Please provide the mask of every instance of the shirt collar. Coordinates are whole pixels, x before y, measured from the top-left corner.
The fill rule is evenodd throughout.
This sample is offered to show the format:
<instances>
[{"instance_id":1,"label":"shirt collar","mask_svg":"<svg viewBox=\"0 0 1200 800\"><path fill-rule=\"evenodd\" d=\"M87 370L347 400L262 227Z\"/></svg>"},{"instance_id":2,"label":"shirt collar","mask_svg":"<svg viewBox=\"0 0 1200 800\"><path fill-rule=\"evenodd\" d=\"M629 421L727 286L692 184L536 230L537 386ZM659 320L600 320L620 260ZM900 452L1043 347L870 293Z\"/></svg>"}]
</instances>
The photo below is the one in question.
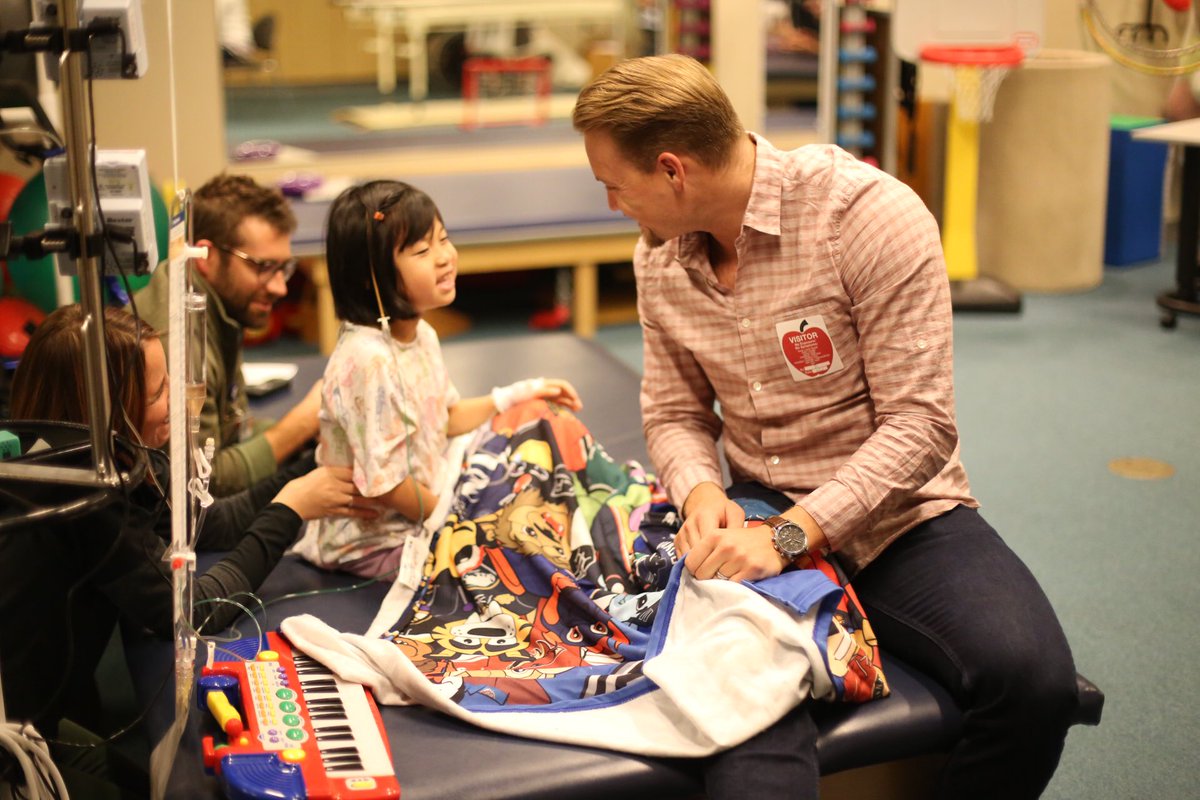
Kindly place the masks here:
<instances>
[{"instance_id":1,"label":"shirt collar","mask_svg":"<svg viewBox=\"0 0 1200 800\"><path fill-rule=\"evenodd\" d=\"M783 173L783 164L782 153L760 135L750 132L750 136L756 145L756 153L754 175L751 194L743 221L743 227L749 227L765 234L777 236L781 233L781 212Z\"/></svg>"},{"instance_id":2,"label":"shirt collar","mask_svg":"<svg viewBox=\"0 0 1200 800\"><path fill-rule=\"evenodd\" d=\"M693 232L683 235L667 244L675 249L674 257L677 262L687 265L697 261L706 262L707 256L708 237L706 233L698 232Z\"/></svg>"},{"instance_id":3,"label":"shirt collar","mask_svg":"<svg viewBox=\"0 0 1200 800\"><path fill-rule=\"evenodd\" d=\"M751 195L743 220L743 227L748 227L768 235L780 236L781 232L780 222L782 198L783 154L760 135L750 131L749 135L756 145L755 167ZM673 260L685 265L694 263L697 259L707 262L708 235L692 232L676 238L665 245L674 248Z\"/></svg>"}]
</instances>

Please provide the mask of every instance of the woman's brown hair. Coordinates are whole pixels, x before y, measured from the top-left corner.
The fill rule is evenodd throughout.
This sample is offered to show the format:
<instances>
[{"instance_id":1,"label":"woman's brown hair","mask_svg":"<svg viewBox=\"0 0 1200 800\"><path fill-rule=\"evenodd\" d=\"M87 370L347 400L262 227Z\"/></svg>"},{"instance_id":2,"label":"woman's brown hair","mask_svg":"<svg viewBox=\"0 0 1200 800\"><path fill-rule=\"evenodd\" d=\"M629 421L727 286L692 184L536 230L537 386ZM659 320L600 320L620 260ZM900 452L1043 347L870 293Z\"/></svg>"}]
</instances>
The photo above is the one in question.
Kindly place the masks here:
<instances>
[{"instance_id":1,"label":"woman's brown hair","mask_svg":"<svg viewBox=\"0 0 1200 800\"><path fill-rule=\"evenodd\" d=\"M88 318L79 305L73 304L54 310L37 328L26 347L14 376L11 391L10 416L14 419L43 420L91 424L85 392L83 348L83 327ZM121 309L109 307L104 310L104 325L110 405L113 409L113 431L136 440L144 422L146 402L144 343L159 336L150 325Z\"/></svg>"}]
</instances>

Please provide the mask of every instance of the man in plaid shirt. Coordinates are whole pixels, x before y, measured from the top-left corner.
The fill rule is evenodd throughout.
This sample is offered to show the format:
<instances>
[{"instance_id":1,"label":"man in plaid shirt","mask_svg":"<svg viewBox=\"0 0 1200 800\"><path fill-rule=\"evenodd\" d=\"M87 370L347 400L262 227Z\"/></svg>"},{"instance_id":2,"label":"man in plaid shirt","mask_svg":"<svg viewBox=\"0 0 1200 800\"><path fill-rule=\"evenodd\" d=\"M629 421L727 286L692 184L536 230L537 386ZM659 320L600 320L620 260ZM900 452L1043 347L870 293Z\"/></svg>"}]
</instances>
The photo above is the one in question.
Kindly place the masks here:
<instances>
[{"instance_id":1,"label":"man in plaid shirt","mask_svg":"<svg viewBox=\"0 0 1200 800\"><path fill-rule=\"evenodd\" d=\"M936 224L916 195L898 181L829 144L783 152L743 128L724 92L701 64L681 55L622 61L583 90L573 114L596 179L604 185L610 207L637 221L643 233L634 257L645 352L641 400L649 456L685 521L675 546L696 578L754 580L776 575L809 549L828 551L848 572L882 646L942 682L964 711L964 731L943 772L938 798L1037 798L1056 768L1077 696L1072 655L1053 609L1031 573L978 513L959 454L952 381L952 322L948 283ZM803 705L760 736L711 760L704 769L709 796L817 797L816 728ZM734 484L726 490L717 445L720 440ZM762 512L767 524L746 526L747 516Z\"/></svg>"}]
</instances>

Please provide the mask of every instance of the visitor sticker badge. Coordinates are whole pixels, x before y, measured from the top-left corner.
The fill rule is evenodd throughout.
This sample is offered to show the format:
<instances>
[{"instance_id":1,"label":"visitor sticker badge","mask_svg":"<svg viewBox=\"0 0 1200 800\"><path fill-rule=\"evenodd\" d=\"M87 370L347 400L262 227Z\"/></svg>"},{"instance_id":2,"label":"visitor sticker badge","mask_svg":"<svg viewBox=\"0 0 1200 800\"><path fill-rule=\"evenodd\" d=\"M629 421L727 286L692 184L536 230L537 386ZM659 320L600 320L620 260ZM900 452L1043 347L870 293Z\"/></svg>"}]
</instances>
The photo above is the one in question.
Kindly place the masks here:
<instances>
[{"instance_id":1,"label":"visitor sticker badge","mask_svg":"<svg viewBox=\"0 0 1200 800\"><path fill-rule=\"evenodd\" d=\"M814 315L776 323L776 328L783 357L795 381L809 380L842 370L843 365L821 315Z\"/></svg>"}]
</instances>

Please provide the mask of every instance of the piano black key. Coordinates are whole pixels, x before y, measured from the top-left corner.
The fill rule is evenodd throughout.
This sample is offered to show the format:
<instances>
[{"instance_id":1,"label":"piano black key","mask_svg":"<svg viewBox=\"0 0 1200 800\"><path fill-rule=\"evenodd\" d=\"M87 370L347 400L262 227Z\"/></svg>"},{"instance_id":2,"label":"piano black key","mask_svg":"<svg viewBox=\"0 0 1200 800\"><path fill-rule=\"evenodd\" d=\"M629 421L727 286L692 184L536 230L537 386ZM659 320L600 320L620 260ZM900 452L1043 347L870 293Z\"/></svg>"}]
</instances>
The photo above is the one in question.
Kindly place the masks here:
<instances>
[{"instance_id":1,"label":"piano black key","mask_svg":"<svg viewBox=\"0 0 1200 800\"><path fill-rule=\"evenodd\" d=\"M337 748L320 748L322 759L324 761L360 759L360 755L356 747L339 747Z\"/></svg>"},{"instance_id":2,"label":"piano black key","mask_svg":"<svg viewBox=\"0 0 1200 800\"><path fill-rule=\"evenodd\" d=\"M341 733L352 733L352 728L347 724L341 725L324 725L316 729L316 732L319 738L323 735L328 736Z\"/></svg>"},{"instance_id":3,"label":"piano black key","mask_svg":"<svg viewBox=\"0 0 1200 800\"><path fill-rule=\"evenodd\" d=\"M310 713L320 712L337 714L344 717L345 715L344 707L326 703L317 703L308 706Z\"/></svg>"},{"instance_id":4,"label":"piano black key","mask_svg":"<svg viewBox=\"0 0 1200 800\"><path fill-rule=\"evenodd\" d=\"M335 757L351 755L358 756L358 748L354 746L331 745L319 748L322 754L331 757Z\"/></svg>"},{"instance_id":5,"label":"piano black key","mask_svg":"<svg viewBox=\"0 0 1200 800\"><path fill-rule=\"evenodd\" d=\"M312 710L310 707L310 713L309 715L312 720L336 720L345 719L345 715L339 711L333 710Z\"/></svg>"}]
</instances>

